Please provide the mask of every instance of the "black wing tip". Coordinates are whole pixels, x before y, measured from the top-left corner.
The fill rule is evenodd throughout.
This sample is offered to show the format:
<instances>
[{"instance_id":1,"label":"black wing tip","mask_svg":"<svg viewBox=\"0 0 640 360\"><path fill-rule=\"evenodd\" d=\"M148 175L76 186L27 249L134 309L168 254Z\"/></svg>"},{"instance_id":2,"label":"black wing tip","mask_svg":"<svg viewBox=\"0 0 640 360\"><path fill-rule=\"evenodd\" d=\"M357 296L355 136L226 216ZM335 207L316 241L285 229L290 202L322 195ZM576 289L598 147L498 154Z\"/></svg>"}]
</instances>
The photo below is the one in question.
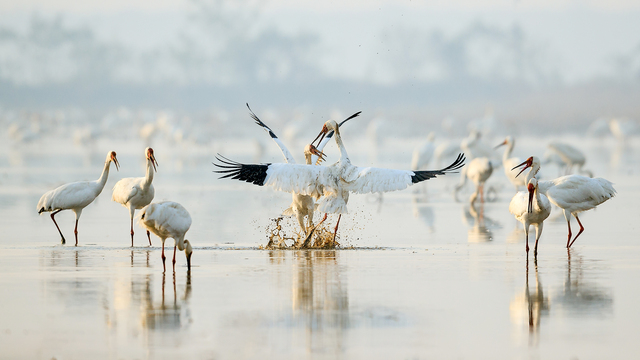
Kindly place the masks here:
<instances>
[{"instance_id":1,"label":"black wing tip","mask_svg":"<svg viewBox=\"0 0 640 360\"><path fill-rule=\"evenodd\" d=\"M220 163L213 162L213 165L222 169L220 170L215 170L216 173L223 174L219 179L229 178L252 183L256 185L263 186L267 175L267 171L270 164L243 164L227 158L220 154L216 154L216 158Z\"/></svg>"},{"instance_id":2,"label":"black wing tip","mask_svg":"<svg viewBox=\"0 0 640 360\"><path fill-rule=\"evenodd\" d=\"M277 138L277 136L273 132L264 122L259 119L257 115L253 112L248 103L246 103L248 110L249 108L251 118L259 125L261 126L266 130L267 130L271 138Z\"/></svg>"},{"instance_id":3,"label":"black wing tip","mask_svg":"<svg viewBox=\"0 0 640 360\"><path fill-rule=\"evenodd\" d=\"M464 153L459 153L456 159L453 163L446 167L442 169L433 171L414 171L414 175L412 177L412 183L416 183L430 179L434 178L438 175L445 175L448 173L454 173L465 165L466 158Z\"/></svg>"},{"instance_id":4,"label":"black wing tip","mask_svg":"<svg viewBox=\"0 0 640 360\"><path fill-rule=\"evenodd\" d=\"M342 126L344 123L354 118L359 116L360 115L362 111L358 111L341 122L339 123L338 127Z\"/></svg>"}]
</instances>

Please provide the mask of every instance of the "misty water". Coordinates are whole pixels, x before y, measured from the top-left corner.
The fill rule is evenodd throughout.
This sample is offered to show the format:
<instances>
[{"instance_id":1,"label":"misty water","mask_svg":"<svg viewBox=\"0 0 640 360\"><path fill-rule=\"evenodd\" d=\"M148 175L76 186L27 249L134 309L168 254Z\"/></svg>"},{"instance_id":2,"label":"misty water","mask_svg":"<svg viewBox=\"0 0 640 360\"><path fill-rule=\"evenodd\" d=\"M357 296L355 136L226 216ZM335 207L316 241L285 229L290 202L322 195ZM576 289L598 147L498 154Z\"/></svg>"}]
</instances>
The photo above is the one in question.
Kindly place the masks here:
<instances>
[{"instance_id":1,"label":"misty water","mask_svg":"<svg viewBox=\"0 0 640 360\"><path fill-rule=\"evenodd\" d=\"M194 220L187 237L194 246L191 272L187 271L184 253L178 252L175 271L162 272L160 239L152 237L153 246L149 247L143 229L136 225L135 248L130 248L128 210L110 200L113 184L122 177L144 175L143 142L104 136L88 144L77 144L60 134L37 142L3 143L0 155L0 305L0 357L10 359L113 359L380 358L488 358L625 358L638 353L640 252L635 214L640 196L637 184L640 166L637 138L622 144L612 138L554 137L580 147L588 157L586 166L597 176L613 181L618 196L580 217L586 229L569 252L566 248L566 223L557 208L546 221L537 259L526 257L522 227L507 210L514 191L499 167L486 185L493 189L486 205L471 209L466 201L471 191L469 186L455 202L452 192L459 175L441 177L399 192L377 195L352 195L338 234L343 248L335 250L259 250L268 240L267 227L291 202L289 194L230 180L219 180L212 163L217 152L241 162L282 161L275 147L258 128L238 138L217 139L205 145L158 140L152 144L160 167L154 181L156 200L175 200L186 207ZM55 216L68 241L64 246L48 214L37 216L36 203L44 192L66 182L98 179L105 155L111 150L117 150L121 171L113 170L101 196L84 210L79 224L79 247L72 246L74 213L65 211ZM412 151L422 138L389 137L374 146L371 139L346 132L345 141L354 164L408 169ZM518 138L514 156L543 155L549 136ZM542 178L558 176L555 165L543 165ZM330 164L337 159L337 150L332 142L326 149ZM286 219L290 232L295 229L294 219ZM330 226L337 220L330 215Z\"/></svg>"}]
</instances>

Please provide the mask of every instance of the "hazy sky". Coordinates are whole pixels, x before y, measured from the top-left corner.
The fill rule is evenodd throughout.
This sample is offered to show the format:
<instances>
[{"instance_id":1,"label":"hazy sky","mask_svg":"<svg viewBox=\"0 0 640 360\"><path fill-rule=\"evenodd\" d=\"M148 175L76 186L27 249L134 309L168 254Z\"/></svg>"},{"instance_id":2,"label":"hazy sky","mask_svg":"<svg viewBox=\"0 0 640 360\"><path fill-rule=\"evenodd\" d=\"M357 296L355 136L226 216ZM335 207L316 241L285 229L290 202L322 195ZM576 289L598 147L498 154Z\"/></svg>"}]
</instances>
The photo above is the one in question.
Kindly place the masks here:
<instances>
[{"instance_id":1,"label":"hazy sky","mask_svg":"<svg viewBox=\"0 0 640 360\"><path fill-rule=\"evenodd\" d=\"M548 91L560 87L585 86L604 79L618 83L640 84L640 1L621 0L603 1L538 0L534 1L473 0L435 1L382 1L204 0L91 1L83 0L0 0L0 79L6 84L36 86L54 84L78 91L84 87L96 90L96 94L121 94L124 88L142 86L141 94L159 90L162 83L168 98L176 85L191 86L194 92L201 93L197 86L234 87L242 94L260 84L263 90L274 89L285 98L309 83L316 93L333 96L331 90L342 85L342 94L360 90L363 98L371 98L370 85L384 87L401 99L414 96L416 104L446 93L445 99L479 99L499 93L510 94L516 89L526 93L531 87ZM7 88L7 95L15 94L14 90ZM188 93L183 93L185 99L194 98ZM412 91L414 84L423 90Z\"/></svg>"},{"instance_id":2,"label":"hazy sky","mask_svg":"<svg viewBox=\"0 0 640 360\"><path fill-rule=\"evenodd\" d=\"M392 82L397 75L383 63L395 52L402 52L412 46L412 41L422 41L436 33L449 40L465 36L477 23L506 32L521 31L527 49L540 71L557 75L560 80L569 84L603 76L611 76L619 58L634 53L640 46L640 2L628 0L600 1L543 0L529 1L509 1L499 0L481 1L465 0L443 1L310 1L273 0L269 1L247 1L249 7L257 10L253 31L272 28L293 36L302 33L316 35L322 53L315 59L329 76L352 79L372 78L379 83ZM161 47L167 43L178 41L181 32L191 21L188 16L195 9L191 1L171 0L127 1L43 0L1 1L0 3L0 21L3 25L18 29L27 27L29 17L36 13L42 16L62 15L66 24L90 27L100 38L124 44L139 49ZM425 66L421 78L438 78L439 69ZM486 66L503 67L502 63L489 59L490 65L484 65L481 55L475 62L481 68ZM502 57L499 49L487 56Z\"/></svg>"}]
</instances>

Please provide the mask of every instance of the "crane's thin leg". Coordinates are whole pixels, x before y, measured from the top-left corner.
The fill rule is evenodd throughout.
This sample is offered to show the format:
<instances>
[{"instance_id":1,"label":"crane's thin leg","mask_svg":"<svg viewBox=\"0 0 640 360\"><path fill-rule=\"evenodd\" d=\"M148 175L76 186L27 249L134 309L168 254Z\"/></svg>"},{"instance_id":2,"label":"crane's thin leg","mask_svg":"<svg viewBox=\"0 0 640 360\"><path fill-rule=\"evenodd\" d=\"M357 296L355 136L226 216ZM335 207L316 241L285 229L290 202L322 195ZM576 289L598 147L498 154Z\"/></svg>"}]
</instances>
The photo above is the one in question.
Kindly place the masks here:
<instances>
[{"instance_id":1,"label":"crane's thin leg","mask_svg":"<svg viewBox=\"0 0 640 360\"><path fill-rule=\"evenodd\" d=\"M484 203L484 184L481 184L479 187L480 193L481 203Z\"/></svg>"},{"instance_id":2,"label":"crane's thin leg","mask_svg":"<svg viewBox=\"0 0 640 360\"><path fill-rule=\"evenodd\" d=\"M580 226L580 230L578 234L577 234L573 240L569 245L568 248L570 248L573 244L577 238L584 230L584 228L579 219L577 215L575 216L577 221Z\"/></svg>"},{"instance_id":3,"label":"crane's thin leg","mask_svg":"<svg viewBox=\"0 0 640 360\"><path fill-rule=\"evenodd\" d=\"M540 225L536 225L536 240L534 250L534 258L538 259L537 258L537 252L538 242L542 232L543 228L543 223L538 224Z\"/></svg>"},{"instance_id":4,"label":"crane's thin leg","mask_svg":"<svg viewBox=\"0 0 640 360\"><path fill-rule=\"evenodd\" d=\"M163 275L166 271L166 268L165 263L166 257L164 251L164 240L162 243L162 251L161 256L163 263Z\"/></svg>"},{"instance_id":5,"label":"crane's thin leg","mask_svg":"<svg viewBox=\"0 0 640 360\"><path fill-rule=\"evenodd\" d=\"M153 246L152 245L150 238L150 234L149 230L146 231L148 238L149 242L149 246Z\"/></svg>"},{"instance_id":6,"label":"crane's thin leg","mask_svg":"<svg viewBox=\"0 0 640 360\"><path fill-rule=\"evenodd\" d=\"M78 244L78 229L77 231L78 223L78 219L76 219L74 231L75 237L75 246L79 245Z\"/></svg>"},{"instance_id":7,"label":"crane's thin leg","mask_svg":"<svg viewBox=\"0 0 640 360\"><path fill-rule=\"evenodd\" d=\"M133 217L131 217L131 232L130 230L131 238L131 247L135 246L134 245L133 241L134 237L133 222Z\"/></svg>"},{"instance_id":8,"label":"crane's thin leg","mask_svg":"<svg viewBox=\"0 0 640 360\"><path fill-rule=\"evenodd\" d=\"M176 255L176 246L174 246L173 258L172 260L173 266L173 270L175 274Z\"/></svg>"},{"instance_id":9,"label":"crane's thin leg","mask_svg":"<svg viewBox=\"0 0 640 360\"><path fill-rule=\"evenodd\" d=\"M568 229L568 235L567 246L565 247L569 248L570 246L570 242L572 234L570 224L571 214L569 213L565 210L563 210L564 215L567 221Z\"/></svg>"},{"instance_id":10,"label":"crane's thin leg","mask_svg":"<svg viewBox=\"0 0 640 360\"><path fill-rule=\"evenodd\" d=\"M528 242L529 228L529 224L525 224L525 233L526 243L525 241L526 247L526 252L528 256L529 249Z\"/></svg>"},{"instance_id":11,"label":"crane's thin leg","mask_svg":"<svg viewBox=\"0 0 640 360\"><path fill-rule=\"evenodd\" d=\"M336 224L334 233L332 246L335 247L336 245L336 240L337 232L339 224L341 218L341 214L340 213L338 220Z\"/></svg>"},{"instance_id":12,"label":"crane's thin leg","mask_svg":"<svg viewBox=\"0 0 640 360\"><path fill-rule=\"evenodd\" d=\"M309 247L311 238L313 234L319 225L320 226L327 218L327 214L326 212L323 218L323 219L310 230L305 240L301 246L301 248L305 248Z\"/></svg>"},{"instance_id":13,"label":"crane's thin leg","mask_svg":"<svg viewBox=\"0 0 640 360\"><path fill-rule=\"evenodd\" d=\"M56 211L52 213L51 214L51 218L53 221L61 236L61 242L63 245L67 242L66 241L56 221L55 220L54 216L61 211L63 210L61 209Z\"/></svg>"}]
</instances>

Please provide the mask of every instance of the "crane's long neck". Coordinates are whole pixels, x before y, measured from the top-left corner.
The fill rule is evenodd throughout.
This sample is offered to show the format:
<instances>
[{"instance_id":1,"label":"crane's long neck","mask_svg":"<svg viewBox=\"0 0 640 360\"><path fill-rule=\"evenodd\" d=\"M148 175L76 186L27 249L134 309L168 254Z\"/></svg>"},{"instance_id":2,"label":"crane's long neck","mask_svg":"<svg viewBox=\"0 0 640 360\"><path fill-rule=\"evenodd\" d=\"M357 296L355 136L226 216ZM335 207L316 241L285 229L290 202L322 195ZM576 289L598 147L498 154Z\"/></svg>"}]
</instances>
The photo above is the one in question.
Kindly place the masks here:
<instances>
[{"instance_id":1,"label":"crane's long neck","mask_svg":"<svg viewBox=\"0 0 640 360\"><path fill-rule=\"evenodd\" d=\"M185 242L184 235L181 236L175 239L175 243L178 250L183 251L185 250Z\"/></svg>"},{"instance_id":2,"label":"crane's long neck","mask_svg":"<svg viewBox=\"0 0 640 360\"><path fill-rule=\"evenodd\" d=\"M340 152L340 160L350 162L350 160L347 152L338 129L336 129L334 134L335 140Z\"/></svg>"},{"instance_id":3,"label":"crane's long neck","mask_svg":"<svg viewBox=\"0 0 640 360\"><path fill-rule=\"evenodd\" d=\"M512 153L514 146L514 142L510 141L507 144L507 146L503 154L503 162L506 162L510 157Z\"/></svg>"},{"instance_id":4,"label":"crane's long neck","mask_svg":"<svg viewBox=\"0 0 640 360\"><path fill-rule=\"evenodd\" d=\"M145 178L143 185L145 187L149 186L152 182L154 177L154 171L152 161L151 159L147 159L147 166Z\"/></svg>"},{"instance_id":5,"label":"crane's long neck","mask_svg":"<svg viewBox=\"0 0 640 360\"><path fill-rule=\"evenodd\" d=\"M529 180L536 176L540 169L540 166L537 164L533 164L535 165L532 165L525 179L525 184L528 184Z\"/></svg>"},{"instance_id":6,"label":"crane's long neck","mask_svg":"<svg viewBox=\"0 0 640 360\"><path fill-rule=\"evenodd\" d=\"M533 207L536 207L539 209L542 209L539 188L537 185L534 191L534 198L536 206Z\"/></svg>"},{"instance_id":7,"label":"crane's long neck","mask_svg":"<svg viewBox=\"0 0 640 360\"><path fill-rule=\"evenodd\" d=\"M99 193L100 193L104 187L107 181L109 173L111 161L107 160L105 163L103 170L100 177L97 181L99 188L98 194Z\"/></svg>"}]
</instances>

